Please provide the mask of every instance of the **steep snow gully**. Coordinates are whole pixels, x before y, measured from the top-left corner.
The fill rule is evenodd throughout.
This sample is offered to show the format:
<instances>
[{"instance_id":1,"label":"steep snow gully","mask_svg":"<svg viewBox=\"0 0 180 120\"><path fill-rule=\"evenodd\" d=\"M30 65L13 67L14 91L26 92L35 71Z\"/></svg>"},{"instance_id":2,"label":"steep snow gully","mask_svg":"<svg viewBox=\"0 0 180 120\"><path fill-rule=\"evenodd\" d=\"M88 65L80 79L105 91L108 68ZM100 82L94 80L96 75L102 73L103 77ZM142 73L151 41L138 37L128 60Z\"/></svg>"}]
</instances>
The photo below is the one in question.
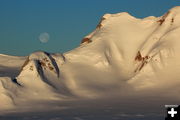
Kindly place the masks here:
<instances>
[{"instance_id":1,"label":"steep snow gully","mask_svg":"<svg viewBox=\"0 0 180 120\"><path fill-rule=\"evenodd\" d=\"M0 111L16 109L23 105L27 106L36 101L54 101L63 101L73 99L79 99L84 98L88 99L103 98L115 96L153 96L160 99L172 97L178 100L180 100L180 54L180 7L176 7L169 10L167 13L160 17L151 16L143 19L139 19L132 16L125 12L114 14L105 14L93 32L84 37L79 47L71 51L61 54L58 53L52 54L45 52L35 52L26 57L19 57L4 55L0 55Z\"/></svg>"}]
</instances>

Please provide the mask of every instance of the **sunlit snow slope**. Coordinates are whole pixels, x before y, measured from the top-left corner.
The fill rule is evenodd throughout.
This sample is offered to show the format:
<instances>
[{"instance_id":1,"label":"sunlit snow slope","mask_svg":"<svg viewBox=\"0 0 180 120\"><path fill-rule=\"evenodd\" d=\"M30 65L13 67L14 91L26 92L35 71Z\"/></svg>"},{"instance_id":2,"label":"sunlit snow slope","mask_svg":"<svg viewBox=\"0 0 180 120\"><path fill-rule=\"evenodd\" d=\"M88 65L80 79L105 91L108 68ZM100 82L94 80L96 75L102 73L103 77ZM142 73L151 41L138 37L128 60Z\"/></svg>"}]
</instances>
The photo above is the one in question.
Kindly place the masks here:
<instances>
[{"instance_id":1,"label":"sunlit snow slope","mask_svg":"<svg viewBox=\"0 0 180 120\"><path fill-rule=\"evenodd\" d=\"M44 52L35 52L26 57L16 57L4 55L0 55L0 110L15 108L22 104L29 104L33 101L44 100L65 100L73 98L104 98L114 96L144 96L150 95L161 97L173 97L180 100L180 30L180 7L175 7L162 16L160 17L155 17L151 16L143 19L139 19L132 16L125 12L116 14L106 14L104 15L94 31L85 37L78 48L63 54L51 54Z\"/></svg>"}]
</instances>

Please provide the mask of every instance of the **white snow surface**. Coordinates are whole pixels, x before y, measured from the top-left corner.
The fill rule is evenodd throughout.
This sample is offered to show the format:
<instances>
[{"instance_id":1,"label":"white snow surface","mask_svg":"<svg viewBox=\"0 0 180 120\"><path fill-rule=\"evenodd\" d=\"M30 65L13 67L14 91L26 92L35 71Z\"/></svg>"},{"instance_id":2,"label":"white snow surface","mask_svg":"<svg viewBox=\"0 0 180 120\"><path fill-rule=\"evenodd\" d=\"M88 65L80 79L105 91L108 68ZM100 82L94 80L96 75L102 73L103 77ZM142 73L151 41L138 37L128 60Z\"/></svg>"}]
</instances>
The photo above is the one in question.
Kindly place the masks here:
<instances>
[{"instance_id":1,"label":"white snow surface","mask_svg":"<svg viewBox=\"0 0 180 120\"><path fill-rule=\"evenodd\" d=\"M167 13L160 17L148 17L143 19L139 19L132 16L125 12L114 14L105 14L96 29L88 35L84 37L92 42L83 42L79 47L68 52L61 54L60 53L52 54L45 52L35 52L26 57L19 57L4 55L0 54L0 111L11 110L15 110L21 107L22 105L27 107L38 101L63 101L75 99L86 99L109 98L116 96L122 97L131 96L139 96L143 97L150 96L161 99L168 98L180 100L180 53L180 7L176 7L169 10Z\"/></svg>"}]
</instances>

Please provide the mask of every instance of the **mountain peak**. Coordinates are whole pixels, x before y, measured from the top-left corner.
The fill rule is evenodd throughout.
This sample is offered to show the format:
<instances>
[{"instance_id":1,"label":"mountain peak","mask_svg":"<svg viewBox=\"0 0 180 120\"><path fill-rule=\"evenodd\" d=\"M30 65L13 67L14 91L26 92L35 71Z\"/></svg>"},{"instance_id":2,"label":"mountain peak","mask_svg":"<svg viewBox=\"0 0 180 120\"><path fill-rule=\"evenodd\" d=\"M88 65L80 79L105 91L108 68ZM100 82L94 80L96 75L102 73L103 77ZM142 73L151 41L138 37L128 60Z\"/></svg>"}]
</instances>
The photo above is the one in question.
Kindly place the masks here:
<instances>
[{"instance_id":1,"label":"mountain peak","mask_svg":"<svg viewBox=\"0 0 180 120\"><path fill-rule=\"evenodd\" d=\"M59 72L60 74L59 68L56 62L52 56L48 53L47 52L37 51L39 52L35 52L28 56L26 60L22 66L21 69L20 75L24 72L25 68L27 70L33 71L35 70L37 75L38 73L41 77L43 75L44 71L49 71L57 75L58 78L59 76ZM28 69L27 67L28 65Z\"/></svg>"},{"instance_id":2,"label":"mountain peak","mask_svg":"<svg viewBox=\"0 0 180 120\"><path fill-rule=\"evenodd\" d=\"M0 56L0 69L3 74L0 78L0 88L2 92L0 90L0 96L5 96L4 98L9 100L8 104L15 103L21 99L27 99L30 104L32 99L41 100L54 100L66 98L75 98L75 96L79 98L102 98L116 96L126 96L130 95L141 96L150 94L160 99L160 96L169 98L171 96L180 99L179 93L174 93L175 90L179 92L179 87L177 87L180 83L179 79L180 63L179 65L180 57L179 53L180 49L179 33L180 35L180 23L178 22L180 19L180 7L171 8L167 13L160 17L148 17L143 19L139 19L132 16L125 12L114 14L105 14L102 18L94 31L88 35L84 37L79 47L66 53L60 54L61 53L53 54L40 51L32 53L27 57L20 59L9 57ZM7 70L12 72L14 76L5 74ZM12 61L19 64L11 65ZM20 69L21 67L21 72L17 75ZM11 95L13 99L9 99Z\"/></svg>"}]
</instances>

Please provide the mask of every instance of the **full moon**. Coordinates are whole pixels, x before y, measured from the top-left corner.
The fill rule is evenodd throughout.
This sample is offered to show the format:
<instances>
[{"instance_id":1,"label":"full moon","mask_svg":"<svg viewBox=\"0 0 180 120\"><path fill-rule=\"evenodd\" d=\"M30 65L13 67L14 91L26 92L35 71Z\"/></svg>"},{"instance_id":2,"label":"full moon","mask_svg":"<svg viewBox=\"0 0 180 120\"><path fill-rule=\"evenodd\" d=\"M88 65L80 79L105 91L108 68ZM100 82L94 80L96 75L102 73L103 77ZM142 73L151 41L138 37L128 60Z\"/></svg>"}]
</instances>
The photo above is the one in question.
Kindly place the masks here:
<instances>
[{"instance_id":1,"label":"full moon","mask_svg":"<svg viewBox=\"0 0 180 120\"><path fill-rule=\"evenodd\" d=\"M45 32L43 34L42 32L39 36L39 38L40 42L45 43L47 43L49 41L50 37L49 33Z\"/></svg>"}]
</instances>

